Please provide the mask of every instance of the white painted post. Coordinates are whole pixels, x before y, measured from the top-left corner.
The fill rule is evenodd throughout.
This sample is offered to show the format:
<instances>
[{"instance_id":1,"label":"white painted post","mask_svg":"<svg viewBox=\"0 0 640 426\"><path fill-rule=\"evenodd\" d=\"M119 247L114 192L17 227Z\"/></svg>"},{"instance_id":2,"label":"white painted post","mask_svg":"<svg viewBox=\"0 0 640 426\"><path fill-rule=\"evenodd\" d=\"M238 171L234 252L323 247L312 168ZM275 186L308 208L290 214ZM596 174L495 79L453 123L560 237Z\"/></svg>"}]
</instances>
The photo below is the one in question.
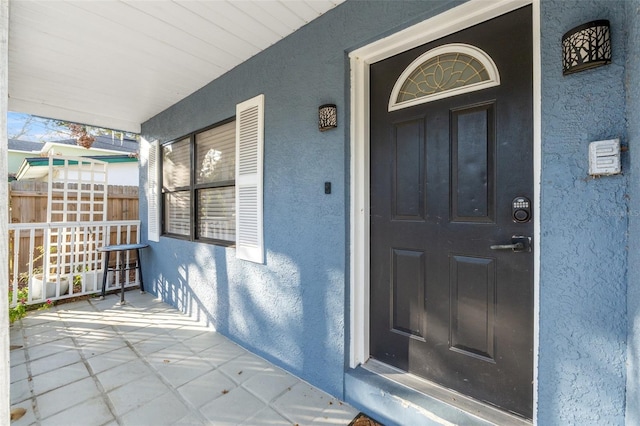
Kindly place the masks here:
<instances>
[{"instance_id":1,"label":"white painted post","mask_svg":"<svg viewBox=\"0 0 640 426\"><path fill-rule=\"evenodd\" d=\"M0 202L5 203L0 209L0 235L8 236L8 177L7 148L8 144L7 125L8 101L8 70L9 0L0 0ZM9 343L8 286L0 286L0 358L1 362L0 369L0 423L8 425L10 417L10 400L9 396L10 372ZM4 277L1 282L7 282L9 276L8 269L8 238L0 238L0 265L0 277Z\"/></svg>"}]
</instances>

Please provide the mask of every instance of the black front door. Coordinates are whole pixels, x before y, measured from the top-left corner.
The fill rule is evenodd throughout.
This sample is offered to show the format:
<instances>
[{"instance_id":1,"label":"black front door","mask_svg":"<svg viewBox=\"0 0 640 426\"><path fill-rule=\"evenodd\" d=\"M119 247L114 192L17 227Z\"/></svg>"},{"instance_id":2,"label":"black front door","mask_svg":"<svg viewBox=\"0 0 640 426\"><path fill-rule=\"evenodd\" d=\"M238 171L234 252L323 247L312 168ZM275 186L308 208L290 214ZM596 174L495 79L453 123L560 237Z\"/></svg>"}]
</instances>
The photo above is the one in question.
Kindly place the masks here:
<instances>
[{"instance_id":1,"label":"black front door","mask_svg":"<svg viewBox=\"0 0 640 426\"><path fill-rule=\"evenodd\" d=\"M533 326L533 254L528 241L533 234L532 212L526 210L526 200L533 200L532 59L531 7L526 7L372 65L371 70L371 324L370 347L371 357L449 388L528 418L532 418ZM476 46L493 58L500 75L500 85L389 112L389 99L395 82L410 63L428 50L453 43Z\"/></svg>"}]
</instances>

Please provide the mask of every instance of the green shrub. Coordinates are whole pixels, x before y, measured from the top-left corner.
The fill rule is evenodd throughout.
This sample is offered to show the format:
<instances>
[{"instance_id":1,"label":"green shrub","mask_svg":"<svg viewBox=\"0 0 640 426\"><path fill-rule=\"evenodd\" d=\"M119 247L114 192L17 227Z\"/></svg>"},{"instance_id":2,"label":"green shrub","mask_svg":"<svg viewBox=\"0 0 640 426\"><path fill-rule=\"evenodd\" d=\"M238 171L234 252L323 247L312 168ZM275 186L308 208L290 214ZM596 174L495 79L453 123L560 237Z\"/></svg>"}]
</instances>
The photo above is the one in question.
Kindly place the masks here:
<instances>
[{"instance_id":1,"label":"green shrub","mask_svg":"<svg viewBox=\"0 0 640 426\"><path fill-rule=\"evenodd\" d=\"M52 300L47 299L44 303L27 307L28 295L28 289L26 286L25 288L19 289L17 295L17 305L13 307L10 306L12 302L13 298L13 292L9 290L9 316L10 324L26 316L27 311L33 309L44 310L50 308L53 304Z\"/></svg>"}]
</instances>

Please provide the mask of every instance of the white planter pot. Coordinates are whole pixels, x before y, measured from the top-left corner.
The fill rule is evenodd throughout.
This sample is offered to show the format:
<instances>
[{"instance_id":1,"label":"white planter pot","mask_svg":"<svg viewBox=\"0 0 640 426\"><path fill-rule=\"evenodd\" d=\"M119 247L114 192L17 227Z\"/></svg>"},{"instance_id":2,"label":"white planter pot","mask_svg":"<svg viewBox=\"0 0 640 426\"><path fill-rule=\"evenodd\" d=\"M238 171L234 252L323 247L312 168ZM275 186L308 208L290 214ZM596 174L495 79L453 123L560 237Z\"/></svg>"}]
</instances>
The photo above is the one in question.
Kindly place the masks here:
<instances>
[{"instance_id":1,"label":"white planter pot","mask_svg":"<svg viewBox=\"0 0 640 426\"><path fill-rule=\"evenodd\" d=\"M47 299L56 297L57 282L53 281L44 282L44 278L42 273L38 274L34 274L31 279L30 284L30 292L32 300ZM67 294L69 287L69 278L65 276L62 276L59 283L60 287L60 296ZM44 292L45 296L43 298L43 288L46 287ZM53 276L52 279L56 279Z\"/></svg>"},{"instance_id":2,"label":"white planter pot","mask_svg":"<svg viewBox=\"0 0 640 426\"><path fill-rule=\"evenodd\" d=\"M103 271L92 270L94 271L87 271L80 275L84 278L82 278L85 285L83 290L86 292L94 292L101 289L103 277Z\"/></svg>"}]
</instances>

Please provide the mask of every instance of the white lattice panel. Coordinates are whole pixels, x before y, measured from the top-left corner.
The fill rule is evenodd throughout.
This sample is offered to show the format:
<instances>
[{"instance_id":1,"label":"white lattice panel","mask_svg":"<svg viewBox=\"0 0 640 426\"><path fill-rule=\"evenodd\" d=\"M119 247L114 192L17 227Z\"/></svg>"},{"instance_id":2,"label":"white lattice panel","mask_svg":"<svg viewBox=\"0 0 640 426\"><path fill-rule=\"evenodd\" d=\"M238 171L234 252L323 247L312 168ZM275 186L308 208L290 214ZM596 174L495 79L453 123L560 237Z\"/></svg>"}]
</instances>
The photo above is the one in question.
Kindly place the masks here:
<instances>
[{"instance_id":1,"label":"white lattice panel","mask_svg":"<svg viewBox=\"0 0 640 426\"><path fill-rule=\"evenodd\" d=\"M103 245L105 236L98 228L72 226L70 224L103 222L107 220L107 162L81 157L66 157L56 156L49 158L48 199L47 222L70 223L68 227L51 228L47 230L47 237L45 241L45 261L44 270L47 277L59 282L60 277L102 269L102 255L96 250Z\"/></svg>"}]
</instances>

